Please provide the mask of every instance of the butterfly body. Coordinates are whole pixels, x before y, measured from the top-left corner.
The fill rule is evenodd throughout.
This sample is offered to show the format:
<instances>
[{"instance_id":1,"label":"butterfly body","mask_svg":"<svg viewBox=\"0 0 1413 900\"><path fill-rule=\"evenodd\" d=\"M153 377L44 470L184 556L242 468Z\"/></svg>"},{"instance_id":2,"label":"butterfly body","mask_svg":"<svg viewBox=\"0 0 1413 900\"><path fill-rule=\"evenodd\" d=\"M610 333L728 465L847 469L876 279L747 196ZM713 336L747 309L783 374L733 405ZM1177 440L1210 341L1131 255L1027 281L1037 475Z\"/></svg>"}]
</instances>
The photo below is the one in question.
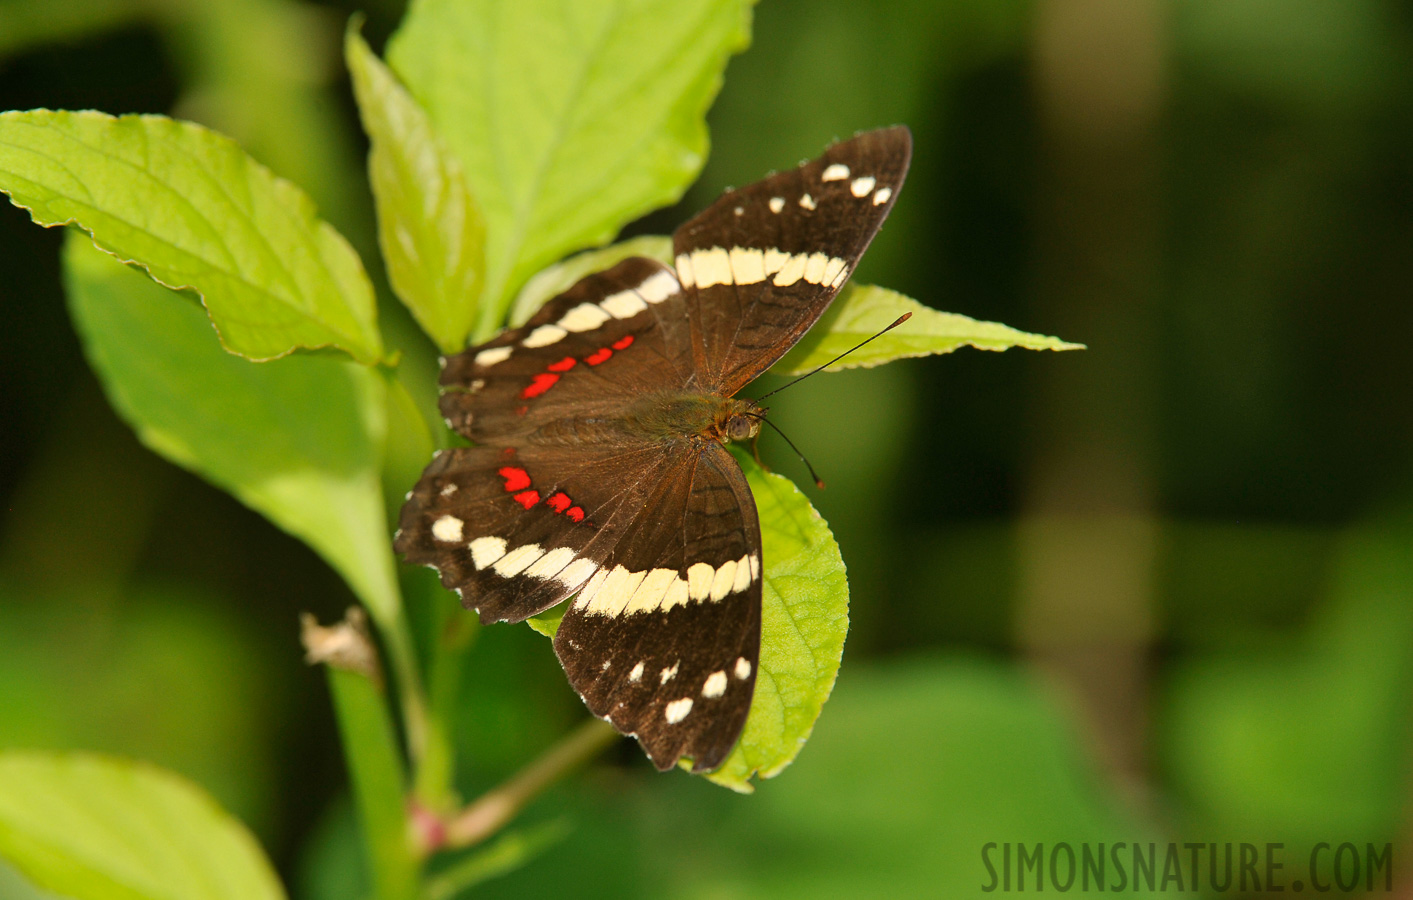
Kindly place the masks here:
<instances>
[{"instance_id":1,"label":"butterfly body","mask_svg":"<svg viewBox=\"0 0 1413 900\"><path fill-rule=\"evenodd\" d=\"M674 235L675 266L635 257L583 279L548 302L526 323L445 361L441 409L450 426L477 445L439 453L404 505L396 547L409 561L431 565L484 621L520 621L572 597L555 638L555 649L570 681L592 711L638 739L659 769L691 756L696 771L718 767L739 737L751 704L759 661L762 573L760 528L751 491L726 444L756 437L765 410L734 395L793 346L837 294L890 208L906 172L911 141L905 128L868 132L831 148L819 159L725 195Z\"/></svg>"}]
</instances>

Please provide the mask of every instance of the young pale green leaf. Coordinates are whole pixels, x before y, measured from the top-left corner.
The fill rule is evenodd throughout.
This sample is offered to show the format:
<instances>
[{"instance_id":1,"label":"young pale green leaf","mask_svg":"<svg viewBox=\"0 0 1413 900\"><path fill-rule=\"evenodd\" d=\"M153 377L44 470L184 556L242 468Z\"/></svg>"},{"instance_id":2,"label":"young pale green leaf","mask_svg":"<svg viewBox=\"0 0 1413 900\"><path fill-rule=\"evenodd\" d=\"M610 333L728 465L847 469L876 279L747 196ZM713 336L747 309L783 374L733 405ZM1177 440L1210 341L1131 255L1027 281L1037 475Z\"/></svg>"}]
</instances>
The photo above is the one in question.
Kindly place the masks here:
<instances>
[{"instance_id":1,"label":"young pale green leaf","mask_svg":"<svg viewBox=\"0 0 1413 900\"><path fill-rule=\"evenodd\" d=\"M546 637L553 639L562 621L566 609L565 605L561 604L525 620L527 625L536 632Z\"/></svg>"},{"instance_id":2,"label":"young pale green leaf","mask_svg":"<svg viewBox=\"0 0 1413 900\"><path fill-rule=\"evenodd\" d=\"M78 900L272 900L286 896L271 866L252 835L199 787L169 772L144 764L84 754L59 755L12 751L0 754L0 854L38 887Z\"/></svg>"},{"instance_id":3,"label":"young pale green leaf","mask_svg":"<svg viewBox=\"0 0 1413 900\"><path fill-rule=\"evenodd\" d=\"M701 168L708 148L704 114L719 89L726 60L748 43L750 0L655 0L573 3L556 0L419 0L389 44L387 59L463 163L488 225L486 282L475 334L482 339L501 327L510 299L527 277L570 251L609 242L624 224L651 210L676 201Z\"/></svg>"},{"instance_id":4,"label":"young pale green leaf","mask_svg":"<svg viewBox=\"0 0 1413 900\"><path fill-rule=\"evenodd\" d=\"M350 28L345 40L345 52L363 124L370 138L369 175L377 209L379 241L393 290L444 353L463 350L476 315L484 264L485 223L467 184L462 164L443 144L423 111L356 32Z\"/></svg>"},{"instance_id":5,"label":"young pale green leaf","mask_svg":"<svg viewBox=\"0 0 1413 900\"><path fill-rule=\"evenodd\" d=\"M664 236L646 235L629 239L606 247L583 252L548 267L531 278L524 286L515 300L510 313L509 324L513 327L524 323L548 300L561 293L587 275L605 270L630 257L640 256L658 260L668 265L673 265L672 238Z\"/></svg>"},{"instance_id":6,"label":"young pale green leaf","mask_svg":"<svg viewBox=\"0 0 1413 900\"><path fill-rule=\"evenodd\" d=\"M835 684L848 627L848 587L843 559L828 525L789 478L765 472L747 456L737 453L755 498L761 523L763 574L761 652L753 701L740 742L720 767L704 777L739 792L752 792L751 776L773 777L791 763L802 748Z\"/></svg>"},{"instance_id":7,"label":"young pale green leaf","mask_svg":"<svg viewBox=\"0 0 1413 900\"><path fill-rule=\"evenodd\" d=\"M395 574L383 508L379 472L386 411L384 382L375 371L332 356L299 355L259 365L221 351L200 308L94 249L84 236L72 233L63 254L71 313L89 359L113 405L147 446L170 460L207 478L315 549L341 573L380 621L386 621L397 602Z\"/></svg>"},{"instance_id":8,"label":"young pale green leaf","mask_svg":"<svg viewBox=\"0 0 1413 900\"><path fill-rule=\"evenodd\" d=\"M0 113L0 189L42 225L76 224L92 234L99 247L124 260L139 264L164 286L193 289L201 296L227 350L254 359L271 359L301 348L339 347L369 365L383 356L371 285L355 252L331 226L317 218L313 203L298 187L273 175L227 138L195 124L152 115L113 117L98 112L37 111Z\"/></svg>"},{"instance_id":9,"label":"young pale green leaf","mask_svg":"<svg viewBox=\"0 0 1413 900\"><path fill-rule=\"evenodd\" d=\"M975 320L959 314L938 312L887 288L850 282L805 337L770 370L777 375L798 375L815 369L885 328L904 313L913 313L906 323L872 341L833 366L830 370L876 366L896 359L947 353L969 344L977 349L999 351L1014 347L1041 350L1062 350L1083 349L1084 345L1065 342L1060 339L1022 332L998 323Z\"/></svg>"}]
</instances>

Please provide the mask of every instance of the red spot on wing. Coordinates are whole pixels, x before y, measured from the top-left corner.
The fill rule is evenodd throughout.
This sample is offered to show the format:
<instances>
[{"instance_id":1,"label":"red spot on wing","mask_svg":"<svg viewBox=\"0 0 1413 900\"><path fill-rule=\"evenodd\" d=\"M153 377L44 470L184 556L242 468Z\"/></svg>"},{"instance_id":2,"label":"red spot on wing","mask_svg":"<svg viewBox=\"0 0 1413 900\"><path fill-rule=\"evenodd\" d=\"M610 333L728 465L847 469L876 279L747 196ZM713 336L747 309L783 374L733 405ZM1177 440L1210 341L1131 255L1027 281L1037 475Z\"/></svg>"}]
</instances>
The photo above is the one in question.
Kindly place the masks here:
<instances>
[{"instance_id":1,"label":"red spot on wing","mask_svg":"<svg viewBox=\"0 0 1413 900\"><path fill-rule=\"evenodd\" d=\"M565 511L565 515L573 521L577 523L582 521L586 515L580 506L574 506Z\"/></svg>"},{"instance_id":2,"label":"red spot on wing","mask_svg":"<svg viewBox=\"0 0 1413 900\"><path fill-rule=\"evenodd\" d=\"M519 416L523 416L527 414L528 410L528 406L523 405L516 408L515 413Z\"/></svg>"},{"instance_id":3,"label":"red spot on wing","mask_svg":"<svg viewBox=\"0 0 1413 900\"><path fill-rule=\"evenodd\" d=\"M529 399L539 396L547 391L562 377L558 374L550 373L539 373L534 376L530 385L523 389L521 393L522 398Z\"/></svg>"},{"instance_id":4,"label":"red spot on wing","mask_svg":"<svg viewBox=\"0 0 1413 900\"><path fill-rule=\"evenodd\" d=\"M634 341L634 336L630 334L625 336L612 344L612 348L616 350L623 350L630 346Z\"/></svg>"},{"instance_id":5,"label":"red spot on wing","mask_svg":"<svg viewBox=\"0 0 1413 900\"><path fill-rule=\"evenodd\" d=\"M514 467L504 467L498 470L498 474L505 480L505 491L510 492L523 490L531 484L531 479L526 469Z\"/></svg>"},{"instance_id":6,"label":"red spot on wing","mask_svg":"<svg viewBox=\"0 0 1413 900\"><path fill-rule=\"evenodd\" d=\"M572 502L568 496L562 492L556 492L549 497L545 502L557 513L562 513L571 506Z\"/></svg>"},{"instance_id":7,"label":"red spot on wing","mask_svg":"<svg viewBox=\"0 0 1413 900\"><path fill-rule=\"evenodd\" d=\"M596 366L606 361L612 356L613 352L610 348L605 347L598 350L583 360L587 365Z\"/></svg>"},{"instance_id":8,"label":"red spot on wing","mask_svg":"<svg viewBox=\"0 0 1413 900\"><path fill-rule=\"evenodd\" d=\"M555 363L551 364L546 368L551 372L555 372L559 373L566 372L574 366L577 361L572 357L566 357Z\"/></svg>"},{"instance_id":9,"label":"red spot on wing","mask_svg":"<svg viewBox=\"0 0 1413 900\"><path fill-rule=\"evenodd\" d=\"M540 496L539 492L534 490L526 490L514 495L513 499L522 505L525 509L529 509L539 502Z\"/></svg>"}]
</instances>

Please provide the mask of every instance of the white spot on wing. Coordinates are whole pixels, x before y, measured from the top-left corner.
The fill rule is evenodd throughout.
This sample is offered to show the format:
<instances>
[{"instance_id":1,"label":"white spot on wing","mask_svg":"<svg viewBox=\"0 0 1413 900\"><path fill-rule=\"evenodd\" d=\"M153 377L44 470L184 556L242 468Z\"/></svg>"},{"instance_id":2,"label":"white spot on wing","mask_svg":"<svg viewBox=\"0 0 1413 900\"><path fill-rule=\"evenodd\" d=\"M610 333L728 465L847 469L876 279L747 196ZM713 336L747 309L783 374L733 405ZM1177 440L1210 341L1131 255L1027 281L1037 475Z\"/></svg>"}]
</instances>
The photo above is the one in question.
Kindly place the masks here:
<instances>
[{"instance_id":1,"label":"white spot on wing","mask_svg":"<svg viewBox=\"0 0 1413 900\"><path fill-rule=\"evenodd\" d=\"M668 724L675 724L682 721L690 712L693 705L693 698L687 697L668 703L665 708L665 718Z\"/></svg>"},{"instance_id":2,"label":"white spot on wing","mask_svg":"<svg viewBox=\"0 0 1413 900\"><path fill-rule=\"evenodd\" d=\"M719 247L714 247L709 249L692 251L692 268L699 288L704 288L719 284L732 284L732 275L730 259L727 251Z\"/></svg>"},{"instance_id":3,"label":"white spot on wing","mask_svg":"<svg viewBox=\"0 0 1413 900\"><path fill-rule=\"evenodd\" d=\"M759 577L760 571L760 562L758 554L750 554L749 561L751 569L751 578L754 580Z\"/></svg>"},{"instance_id":4,"label":"white spot on wing","mask_svg":"<svg viewBox=\"0 0 1413 900\"><path fill-rule=\"evenodd\" d=\"M665 685L669 681L677 675L679 669L680 661L674 663L671 667L662 669L660 675L660 683Z\"/></svg>"},{"instance_id":5,"label":"white spot on wing","mask_svg":"<svg viewBox=\"0 0 1413 900\"><path fill-rule=\"evenodd\" d=\"M680 283L686 288L691 288L695 286L695 276L690 254L681 254L676 257L675 263Z\"/></svg>"},{"instance_id":6,"label":"white spot on wing","mask_svg":"<svg viewBox=\"0 0 1413 900\"><path fill-rule=\"evenodd\" d=\"M715 576L715 568L708 563L700 562L691 566L687 571L688 590L690 599L697 601L704 600L710 595L712 583Z\"/></svg>"},{"instance_id":7,"label":"white spot on wing","mask_svg":"<svg viewBox=\"0 0 1413 900\"><path fill-rule=\"evenodd\" d=\"M507 553L496 562L493 567L497 574L507 578L517 576L542 556L545 552L538 544L527 544L516 548Z\"/></svg>"},{"instance_id":8,"label":"white spot on wing","mask_svg":"<svg viewBox=\"0 0 1413 900\"><path fill-rule=\"evenodd\" d=\"M503 346L480 351L475 358L475 364L483 367L495 365L509 358L513 351L513 347Z\"/></svg>"},{"instance_id":9,"label":"white spot on wing","mask_svg":"<svg viewBox=\"0 0 1413 900\"><path fill-rule=\"evenodd\" d=\"M572 607L577 610L584 610L594 599L608 576L609 572L601 567L592 577L579 593Z\"/></svg>"},{"instance_id":10,"label":"white spot on wing","mask_svg":"<svg viewBox=\"0 0 1413 900\"><path fill-rule=\"evenodd\" d=\"M809 193L805 193L799 201L799 205L803 208L809 210L814 210L818 207L816 203Z\"/></svg>"},{"instance_id":11,"label":"white spot on wing","mask_svg":"<svg viewBox=\"0 0 1413 900\"><path fill-rule=\"evenodd\" d=\"M812 284L818 284L822 282L825 269L830 258L827 254L816 252L808 256L803 277L808 282Z\"/></svg>"},{"instance_id":12,"label":"white spot on wing","mask_svg":"<svg viewBox=\"0 0 1413 900\"><path fill-rule=\"evenodd\" d=\"M774 277L773 284L777 286L788 286L799 281L804 274L807 258L804 254L792 255L792 256Z\"/></svg>"},{"instance_id":13,"label":"white spot on wing","mask_svg":"<svg viewBox=\"0 0 1413 900\"><path fill-rule=\"evenodd\" d=\"M614 568L600 585L587 607L586 613L613 616L621 615L628 602L648 573L646 571L630 572L624 567L620 565Z\"/></svg>"},{"instance_id":14,"label":"white spot on wing","mask_svg":"<svg viewBox=\"0 0 1413 900\"><path fill-rule=\"evenodd\" d=\"M736 662L734 668L734 673L737 679L744 681L750 677L752 669L751 662L743 657L739 657Z\"/></svg>"},{"instance_id":15,"label":"white spot on wing","mask_svg":"<svg viewBox=\"0 0 1413 900\"><path fill-rule=\"evenodd\" d=\"M441 497L449 497L456 493L459 488L457 484L452 483L444 486L439 492Z\"/></svg>"},{"instance_id":16,"label":"white spot on wing","mask_svg":"<svg viewBox=\"0 0 1413 900\"><path fill-rule=\"evenodd\" d=\"M525 571L525 575L546 580L554 577L574 560L575 553L572 549L565 547L560 547L548 552Z\"/></svg>"},{"instance_id":17,"label":"white spot on wing","mask_svg":"<svg viewBox=\"0 0 1413 900\"><path fill-rule=\"evenodd\" d=\"M821 177L822 181L827 182L845 179L849 177L850 171L848 166L840 163L836 163L827 167L824 171Z\"/></svg>"},{"instance_id":18,"label":"white spot on wing","mask_svg":"<svg viewBox=\"0 0 1413 900\"><path fill-rule=\"evenodd\" d=\"M438 541L447 542L458 542L462 540L463 534L463 523L461 519L448 515L443 515L432 524L432 534Z\"/></svg>"},{"instance_id":19,"label":"white spot on wing","mask_svg":"<svg viewBox=\"0 0 1413 900\"><path fill-rule=\"evenodd\" d=\"M484 388L485 384L485 379L478 378L473 380L470 385L470 391L473 393L478 392Z\"/></svg>"},{"instance_id":20,"label":"white spot on wing","mask_svg":"<svg viewBox=\"0 0 1413 900\"><path fill-rule=\"evenodd\" d=\"M834 286L836 282L840 280L847 266L845 260L837 257L829 258L829 260L825 267L822 278L821 283Z\"/></svg>"},{"instance_id":21,"label":"white spot on wing","mask_svg":"<svg viewBox=\"0 0 1413 900\"><path fill-rule=\"evenodd\" d=\"M645 666L643 661L639 661L631 670L628 677L629 681L634 683L639 682L643 674Z\"/></svg>"},{"instance_id":22,"label":"white spot on wing","mask_svg":"<svg viewBox=\"0 0 1413 900\"><path fill-rule=\"evenodd\" d=\"M732 587L732 592L740 592L746 590L753 581L750 568L748 555L744 555L741 559L737 561L735 577Z\"/></svg>"},{"instance_id":23,"label":"white spot on wing","mask_svg":"<svg viewBox=\"0 0 1413 900\"><path fill-rule=\"evenodd\" d=\"M764 280L766 276L764 262L764 255L761 249L736 247L730 250L729 257L733 280L737 284L742 285L758 283Z\"/></svg>"},{"instance_id":24,"label":"white spot on wing","mask_svg":"<svg viewBox=\"0 0 1413 900\"><path fill-rule=\"evenodd\" d=\"M735 580L737 561L729 560L719 567L716 571L712 585L710 595L711 600L719 601L732 591Z\"/></svg>"},{"instance_id":25,"label":"white spot on wing","mask_svg":"<svg viewBox=\"0 0 1413 900\"><path fill-rule=\"evenodd\" d=\"M887 202L892 193L892 188L884 186L876 191L873 198L873 205L881 205Z\"/></svg>"},{"instance_id":26,"label":"white spot on wing","mask_svg":"<svg viewBox=\"0 0 1413 900\"><path fill-rule=\"evenodd\" d=\"M559 321L559 326L567 331L576 333L592 330L598 327L608 320L609 316L600 306L590 303L581 303L566 314Z\"/></svg>"},{"instance_id":27,"label":"white spot on wing","mask_svg":"<svg viewBox=\"0 0 1413 900\"><path fill-rule=\"evenodd\" d=\"M675 606L681 605L685 606L689 598L689 591L688 582L679 575L675 575L673 582L668 587L660 607L662 611L669 611Z\"/></svg>"},{"instance_id":28,"label":"white spot on wing","mask_svg":"<svg viewBox=\"0 0 1413 900\"><path fill-rule=\"evenodd\" d=\"M625 608L625 613L630 614L653 611L658 609L667 591L677 576L675 569L655 568L644 578L629 600Z\"/></svg>"},{"instance_id":29,"label":"white spot on wing","mask_svg":"<svg viewBox=\"0 0 1413 900\"><path fill-rule=\"evenodd\" d=\"M790 260L792 255L774 248L770 248L765 251L764 256L764 267L767 274L773 274L779 271Z\"/></svg>"},{"instance_id":30,"label":"white spot on wing","mask_svg":"<svg viewBox=\"0 0 1413 900\"><path fill-rule=\"evenodd\" d=\"M607 671L611 666L611 660L605 659L601 665L601 671Z\"/></svg>"},{"instance_id":31,"label":"white spot on wing","mask_svg":"<svg viewBox=\"0 0 1413 900\"><path fill-rule=\"evenodd\" d=\"M727 676L725 671L718 671L711 674L706 680L702 689L702 695L709 698L715 698L723 695L727 686Z\"/></svg>"},{"instance_id":32,"label":"white spot on wing","mask_svg":"<svg viewBox=\"0 0 1413 900\"><path fill-rule=\"evenodd\" d=\"M615 293L602 301L601 306L614 317L620 319L627 319L646 309L647 305L644 301L635 291L627 290Z\"/></svg>"},{"instance_id":33,"label":"white spot on wing","mask_svg":"<svg viewBox=\"0 0 1413 900\"><path fill-rule=\"evenodd\" d=\"M852 181L850 187L851 193L856 197L862 198L874 189L876 182L875 178L871 176L864 176Z\"/></svg>"},{"instance_id":34,"label":"white spot on wing","mask_svg":"<svg viewBox=\"0 0 1413 900\"><path fill-rule=\"evenodd\" d=\"M560 582L572 589L588 581L598 571L598 565L592 559L580 558L575 560L558 573L557 578Z\"/></svg>"},{"instance_id":35,"label":"white spot on wing","mask_svg":"<svg viewBox=\"0 0 1413 900\"><path fill-rule=\"evenodd\" d=\"M522 340L522 345L529 348L538 348L550 345L564 338L568 334L565 329L553 324L546 324L538 327Z\"/></svg>"},{"instance_id":36,"label":"white spot on wing","mask_svg":"<svg viewBox=\"0 0 1413 900\"><path fill-rule=\"evenodd\" d=\"M768 204L772 213L780 213L783 209L785 205L785 200L781 197L774 197L769 200Z\"/></svg>"},{"instance_id":37,"label":"white spot on wing","mask_svg":"<svg viewBox=\"0 0 1413 900\"><path fill-rule=\"evenodd\" d=\"M679 292L680 286L676 277L669 271L658 272L646 280L638 287L637 291L643 299L650 303L657 304Z\"/></svg>"},{"instance_id":38,"label":"white spot on wing","mask_svg":"<svg viewBox=\"0 0 1413 900\"><path fill-rule=\"evenodd\" d=\"M504 556L508 542L498 537L490 536L476 539L471 542L469 546L474 564L477 570L483 570Z\"/></svg>"}]
</instances>

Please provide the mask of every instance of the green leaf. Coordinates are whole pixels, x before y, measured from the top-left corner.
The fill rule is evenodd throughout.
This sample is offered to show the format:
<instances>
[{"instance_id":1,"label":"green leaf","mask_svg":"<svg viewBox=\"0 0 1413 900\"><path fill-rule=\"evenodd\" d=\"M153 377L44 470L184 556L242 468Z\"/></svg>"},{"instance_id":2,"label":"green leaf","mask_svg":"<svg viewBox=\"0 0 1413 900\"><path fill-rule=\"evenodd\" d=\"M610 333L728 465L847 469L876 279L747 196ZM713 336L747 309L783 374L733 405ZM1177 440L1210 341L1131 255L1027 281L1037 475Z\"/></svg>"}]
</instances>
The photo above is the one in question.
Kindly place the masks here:
<instances>
[{"instance_id":1,"label":"green leaf","mask_svg":"<svg viewBox=\"0 0 1413 900\"><path fill-rule=\"evenodd\" d=\"M1029 349L1067 350L1082 349L1084 345L1064 342L1056 338L1022 332L998 323L974 320L966 316L933 310L899 293L884 288L850 283L801 341L770 370L777 375L800 375L824 364L880 331L905 313L912 312L911 320L873 341L831 367L830 371L858 367L871 367L901 358L947 353L966 345L979 349L998 351L1017 346Z\"/></svg>"},{"instance_id":2,"label":"green leaf","mask_svg":"<svg viewBox=\"0 0 1413 900\"><path fill-rule=\"evenodd\" d=\"M370 139L369 176L377 208L379 241L393 290L444 353L463 350L476 315L484 264L485 225L458 159L444 146L426 115L352 27L346 35L345 52L362 120Z\"/></svg>"},{"instance_id":3,"label":"green leaf","mask_svg":"<svg viewBox=\"0 0 1413 900\"><path fill-rule=\"evenodd\" d=\"M0 113L0 187L40 225L76 224L92 234L96 245L125 261L138 263L164 286L193 289L201 296L227 350L255 359L271 359L301 348L339 347L365 363L376 363L383 354L371 286L356 253L331 226L317 218L312 202L298 187L273 175L227 138L194 124L155 116L112 117L98 112L37 111Z\"/></svg>"},{"instance_id":4,"label":"green leaf","mask_svg":"<svg viewBox=\"0 0 1413 900\"><path fill-rule=\"evenodd\" d=\"M259 365L221 351L199 306L174 296L135 270L120 266L76 233L66 243L64 258L71 313L89 359L115 408L149 448L179 465L201 474L315 549L344 576L381 624L394 616L399 602L380 486L381 445L385 426L385 384L375 371L329 356L299 355Z\"/></svg>"},{"instance_id":5,"label":"green leaf","mask_svg":"<svg viewBox=\"0 0 1413 900\"><path fill-rule=\"evenodd\" d=\"M658 260L669 266L673 265L672 238L664 236L646 235L633 238L602 248L583 252L546 268L531 278L522 289L513 304L508 323L513 327L524 323L548 300L566 290L587 275L605 270L630 257L640 256Z\"/></svg>"},{"instance_id":6,"label":"green leaf","mask_svg":"<svg viewBox=\"0 0 1413 900\"><path fill-rule=\"evenodd\" d=\"M553 640L561 623L566 610L566 604L561 604L544 612L525 620L527 625L536 632Z\"/></svg>"},{"instance_id":7,"label":"green leaf","mask_svg":"<svg viewBox=\"0 0 1413 900\"><path fill-rule=\"evenodd\" d=\"M827 524L793 483L782 476L765 472L746 455L738 454L758 507L761 525L763 572L761 647L755 693L741 739L722 766L704 777L739 792L752 792L751 776L774 777L794 760L808 738L836 680L848 625L848 587L843 560Z\"/></svg>"},{"instance_id":8,"label":"green leaf","mask_svg":"<svg viewBox=\"0 0 1413 900\"><path fill-rule=\"evenodd\" d=\"M285 896L269 862L250 833L197 786L173 774L145 764L83 754L58 755L8 751L0 755L0 854L41 888L82 900L266 900Z\"/></svg>"},{"instance_id":9,"label":"green leaf","mask_svg":"<svg viewBox=\"0 0 1413 900\"><path fill-rule=\"evenodd\" d=\"M647 0L640 2L563 3L558 0L419 0L389 43L387 59L461 160L487 222L487 271L475 335L483 339L501 326L511 297L529 276L570 251L606 243L629 221L678 199L702 167L707 151L706 109L720 88L725 61L748 44L750 0Z\"/></svg>"}]
</instances>

